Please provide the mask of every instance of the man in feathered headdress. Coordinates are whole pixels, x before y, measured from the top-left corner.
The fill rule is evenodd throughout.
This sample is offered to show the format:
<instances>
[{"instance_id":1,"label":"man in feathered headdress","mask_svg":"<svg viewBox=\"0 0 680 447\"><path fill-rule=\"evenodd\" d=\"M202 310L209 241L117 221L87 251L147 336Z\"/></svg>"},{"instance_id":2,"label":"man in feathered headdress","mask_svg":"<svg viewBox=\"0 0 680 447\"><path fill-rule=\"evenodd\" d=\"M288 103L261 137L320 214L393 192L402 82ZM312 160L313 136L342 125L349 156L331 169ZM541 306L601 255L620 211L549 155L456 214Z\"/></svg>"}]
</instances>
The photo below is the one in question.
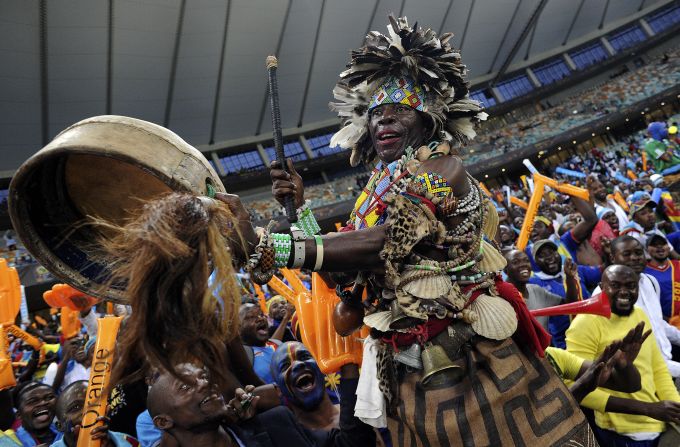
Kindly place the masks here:
<instances>
[{"instance_id":1,"label":"man in feathered headdress","mask_svg":"<svg viewBox=\"0 0 680 447\"><path fill-rule=\"evenodd\" d=\"M367 288L371 313L356 321L371 327L371 336L366 339L355 416L376 427L389 426L395 445L568 445L597 445L582 413L548 363L541 358L550 338L530 315L517 289L501 280L499 273L506 265L495 240L499 222L495 208L482 192L478 182L467 173L455 149L475 137L474 124L486 118L480 103L470 99L460 54L449 45L450 33L439 37L433 30L409 26L405 18L390 18L387 35L370 32L363 47L354 52L333 93L337 101L331 104L344 122L330 143L351 150L350 164L378 162L343 231L326 237L312 234L319 230L309 208L301 207L298 218L301 230L293 229L293 236L264 233L250 266L256 277L271 273L269 258L276 258L275 265L345 273L355 288L342 294L343 312L336 312L335 327L353 328L340 317L352 314L351 306L362 316L361 289ZM272 171L273 193L280 202L288 194L293 194L299 207L305 202L302 181L293 168L288 175L275 163Z\"/></svg>"}]
</instances>

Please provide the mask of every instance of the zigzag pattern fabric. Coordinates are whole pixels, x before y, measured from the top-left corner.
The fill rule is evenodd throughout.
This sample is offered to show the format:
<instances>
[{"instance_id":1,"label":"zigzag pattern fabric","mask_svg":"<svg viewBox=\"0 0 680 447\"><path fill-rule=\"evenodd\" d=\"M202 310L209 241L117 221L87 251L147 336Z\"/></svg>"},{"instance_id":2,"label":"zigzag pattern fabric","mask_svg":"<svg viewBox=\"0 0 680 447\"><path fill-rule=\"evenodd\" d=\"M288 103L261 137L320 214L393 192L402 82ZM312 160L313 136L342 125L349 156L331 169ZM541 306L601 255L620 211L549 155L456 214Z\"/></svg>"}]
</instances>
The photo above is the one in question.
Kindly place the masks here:
<instances>
[{"instance_id":1,"label":"zigzag pattern fabric","mask_svg":"<svg viewBox=\"0 0 680 447\"><path fill-rule=\"evenodd\" d=\"M408 373L399 386L398 418L387 418L394 447L419 446L440 447L456 445L473 447L494 446L597 447L597 443L585 417L564 384L554 373L547 360L539 358L532 353L525 353L511 338L498 342L481 338L472 345L472 352L454 362L463 368L473 366L461 383L454 386L445 386L425 390L421 385L422 372Z\"/></svg>"}]
</instances>

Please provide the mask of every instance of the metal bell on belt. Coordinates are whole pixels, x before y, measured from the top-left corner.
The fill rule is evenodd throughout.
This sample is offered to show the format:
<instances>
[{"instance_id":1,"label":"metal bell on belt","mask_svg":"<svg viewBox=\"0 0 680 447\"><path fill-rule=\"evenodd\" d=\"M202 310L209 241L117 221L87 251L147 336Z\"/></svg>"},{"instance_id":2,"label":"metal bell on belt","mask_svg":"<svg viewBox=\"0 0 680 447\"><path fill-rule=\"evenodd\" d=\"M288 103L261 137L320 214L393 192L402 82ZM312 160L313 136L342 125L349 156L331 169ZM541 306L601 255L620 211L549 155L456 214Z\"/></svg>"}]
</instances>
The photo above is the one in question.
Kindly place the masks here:
<instances>
[{"instance_id":1,"label":"metal bell on belt","mask_svg":"<svg viewBox=\"0 0 680 447\"><path fill-rule=\"evenodd\" d=\"M422 353L423 375L421 382L424 387L430 386L435 387L445 385L452 385L460 381L464 373L464 368L454 364L448 356L442 346L428 343Z\"/></svg>"},{"instance_id":2,"label":"metal bell on belt","mask_svg":"<svg viewBox=\"0 0 680 447\"><path fill-rule=\"evenodd\" d=\"M400 351L394 355L394 360L398 361L412 368L417 369L423 369L423 364L421 358L422 352L422 348L420 343L413 343L408 349Z\"/></svg>"}]
</instances>

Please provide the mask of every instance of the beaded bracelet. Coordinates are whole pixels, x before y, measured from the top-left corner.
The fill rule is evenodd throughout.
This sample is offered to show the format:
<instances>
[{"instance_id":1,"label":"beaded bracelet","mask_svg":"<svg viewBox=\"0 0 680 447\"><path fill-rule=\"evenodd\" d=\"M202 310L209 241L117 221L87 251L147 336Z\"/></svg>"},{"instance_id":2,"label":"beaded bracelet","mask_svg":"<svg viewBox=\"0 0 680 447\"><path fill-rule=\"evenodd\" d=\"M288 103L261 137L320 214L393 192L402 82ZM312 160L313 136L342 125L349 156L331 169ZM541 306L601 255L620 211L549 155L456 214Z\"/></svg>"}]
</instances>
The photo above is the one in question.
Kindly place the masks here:
<instances>
[{"instance_id":1,"label":"beaded bracelet","mask_svg":"<svg viewBox=\"0 0 680 447\"><path fill-rule=\"evenodd\" d=\"M286 267L290 258L292 250L292 238L289 234L274 233L270 235L272 236L274 242L273 246L275 251L275 266L279 268Z\"/></svg>"},{"instance_id":2,"label":"beaded bracelet","mask_svg":"<svg viewBox=\"0 0 680 447\"><path fill-rule=\"evenodd\" d=\"M314 235L319 233L321 229L312 211L309 206L308 200L304 205L297 209L296 213L297 213L298 220L297 224L303 232L305 236L310 237Z\"/></svg>"}]
</instances>

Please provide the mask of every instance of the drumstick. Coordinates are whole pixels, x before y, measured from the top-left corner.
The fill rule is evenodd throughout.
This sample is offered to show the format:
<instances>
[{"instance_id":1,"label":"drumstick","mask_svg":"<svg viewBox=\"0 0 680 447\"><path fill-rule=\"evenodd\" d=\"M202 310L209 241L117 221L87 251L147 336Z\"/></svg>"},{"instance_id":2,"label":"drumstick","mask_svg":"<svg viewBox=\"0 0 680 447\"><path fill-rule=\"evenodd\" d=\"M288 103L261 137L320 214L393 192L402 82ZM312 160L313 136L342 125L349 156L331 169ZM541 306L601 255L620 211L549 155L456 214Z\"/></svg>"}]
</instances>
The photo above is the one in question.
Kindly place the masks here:
<instances>
[{"instance_id":1,"label":"drumstick","mask_svg":"<svg viewBox=\"0 0 680 447\"><path fill-rule=\"evenodd\" d=\"M286 172L288 172L287 162L283 148L282 137L280 112L278 92L277 75L276 75L278 63L276 56L271 55L266 57L266 65L268 73L268 83L271 109L274 143L276 159L280 164L282 169ZM293 195L287 195L284 199L284 206L289 223L293 223L297 222L297 217Z\"/></svg>"}]
</instances>

